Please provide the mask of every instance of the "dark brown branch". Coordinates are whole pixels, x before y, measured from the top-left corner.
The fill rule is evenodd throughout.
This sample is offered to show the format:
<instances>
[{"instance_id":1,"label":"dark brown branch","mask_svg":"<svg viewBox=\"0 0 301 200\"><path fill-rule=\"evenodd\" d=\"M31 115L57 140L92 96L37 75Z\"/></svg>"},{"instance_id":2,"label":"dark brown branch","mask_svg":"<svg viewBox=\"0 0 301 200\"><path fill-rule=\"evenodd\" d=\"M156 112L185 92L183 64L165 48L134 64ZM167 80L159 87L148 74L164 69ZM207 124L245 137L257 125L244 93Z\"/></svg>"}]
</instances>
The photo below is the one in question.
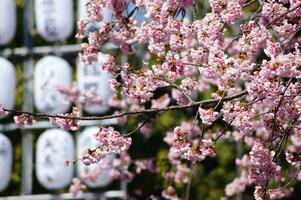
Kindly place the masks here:
<instances>
[{"instance_id":1,"label":"dark brown branch","mask_svg":"<svg viewBox=\"0 0 301 200\"><path fill-rule=\"evenodd\" d=\"M51 114L39 113L22 111L10 109L4 109L4 111L9 112L15 115L27 114L28 115L35 117L47 119L48 118L61 118L65 119L82 120L101 120L117 118L129 115L143 114L146 113L153 113L164 112L174 110L185 109L200 106L200 105L205 106L205 107L209 105L218 103L221 99L219 98L217 99L210 99L197 102L191 103L184 105L171 106L163 108L156 108L137 111L132 111L124 112L119 114L107 115L103 116L81 117L74 117L56 114L56 115ZM246 90L243 91L234 95L223 98L222 102L228 101L242 97L248 94Z\"/></svg>"}]
</instances>

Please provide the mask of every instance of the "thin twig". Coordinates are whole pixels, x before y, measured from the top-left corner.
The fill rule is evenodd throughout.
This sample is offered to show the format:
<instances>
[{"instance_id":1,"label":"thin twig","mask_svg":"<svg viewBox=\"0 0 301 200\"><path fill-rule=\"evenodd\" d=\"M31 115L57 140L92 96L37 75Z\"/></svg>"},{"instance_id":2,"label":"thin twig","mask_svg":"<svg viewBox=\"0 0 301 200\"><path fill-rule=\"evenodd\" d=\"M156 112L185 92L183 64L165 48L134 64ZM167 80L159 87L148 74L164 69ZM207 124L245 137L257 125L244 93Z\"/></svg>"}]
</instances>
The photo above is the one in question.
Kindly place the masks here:
<instances>
[{"instance_id":1,"label":"thin twig","mask_svg":"<svg viewBox=\"0 0 301 200\"><path fill-rule=\"evenodd\" d=\"M187 132L191 132L198 121L198 116L199 114L198 109L194 118L193 123L189 131ZM201 106L201 105L200 104L200 106Z\"/></svg>"},{"instance_id":2,"label":"thin twig","mask_svg":"<svg viewBox=\"0 0 301 200\"><path fill-rule=\"evenodd\" d=\"M187 184L185 195L185 200L189 200L190 196L190 191L192 183L193 173L194 169L193 171L193 165L190 161L190 170L191 168L190 172L190 176Z\"/></svg>"},{"instance_id":3,"label":"thin twig","mask_svg":"<svg viewBox=\"0 0 301 200\"><path fill-rule=\"evenodd\" d=\"M141 124L134 130L128 133L123 135L124 136L126 137L131 135L135 133L141 129L145 124L147 124L150 119L149 117L148 119L144 120L142 124Z\"/></svg>"},{"instance_id":4,"label":"thin twig","mask_svg":"<svg viewBox=\"0 0 301 200\"><path fill-rule=\"evenodd\" d=\"M194 102L192 98L181 88L176 84L174 82L170 81L165 77L161 77L164 79L160 79L163 81L169 84L170 84L170 86L175 88L183 94L190 102Z\"/></svg>"},{"instance_id":5,"label":"thin twig","mask_svg":"<svg viewBox=\"0 0 301 200\"><path fill-rule=\"evenodd\" d=\"M231 125L233 121L231 121L223 131L214 139L213 140L215 145L216 143L226 132L227 130L228 132L229 128Z\"/></svg>"},{"instance_id":6,"label":"thin twig","mask_svg":"<svg viewBox=\"0 0 301 200\"><path fill-rule=\"evenodd\" d=\"M277 190L281 190L284 189L290 185L297 177L301 169L300 167L298 170L288 183L281 187L282 188L277 188Z\"/></svg>"},{"instance_id":7,"label":"thin twig","mask_svg":"<svg viewBox=\"0 0 301 200\"><path fill-rule=\"evenodd\" d=\"M242 8L244 8L256 2L258 0L253 0L243 5Z\"/></svg>"},{"instance_id":8,"label":"thin twig","mask_svg":"<svg viewBox=\"0 0 301 200\"><path fill-rule=\"evenodd\" d=\"M225 96L226 92L227 91L224 91L221 97L219 102L215 105L214 109L215 111L220 104Z\"/></svg>"},{"instance_id":9,"label":"thin twig","mask_svg":"<svg viewBox=\"0 0 301 200\"><path fill-rule=\"evenodd\" d=\"M282 96L277 106L274 111L274 116L273 121L272 132L269 136L269 139L274 137L274 136L276 125L277 114L280 107L283 101L284 97L284 96L292 81L292 78L290 78L290 79L287 84L287 85L284 90L282 94Z\"/></svg>"}]
</instances>

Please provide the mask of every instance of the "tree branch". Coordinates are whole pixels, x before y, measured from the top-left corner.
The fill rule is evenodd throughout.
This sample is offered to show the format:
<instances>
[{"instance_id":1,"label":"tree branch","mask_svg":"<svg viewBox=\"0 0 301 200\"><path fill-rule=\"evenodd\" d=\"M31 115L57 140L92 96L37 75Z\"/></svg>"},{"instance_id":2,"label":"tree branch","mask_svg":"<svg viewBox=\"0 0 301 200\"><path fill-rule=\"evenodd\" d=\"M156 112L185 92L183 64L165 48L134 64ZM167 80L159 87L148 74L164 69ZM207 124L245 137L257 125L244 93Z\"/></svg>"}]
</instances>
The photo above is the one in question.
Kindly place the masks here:
<instances>
[{"instance_id":1,"label":"tree branch","mask_svg":"<svg viewBox=\"0 0 301 200\"><path fill-rule=\"evenodd\" d=\"M103 116L81 117L75 117L63 115L56 115L43 113L29 112L10 109L4 109L4 111L11 113L15 115L19 115L24 114L29 115L35 117L46 119L47 118L59 118L77 120L101 120L117 118L129 115L134 115L138 114L151 113L164 112L174 110L185 109L199 106L201 105L206 107L206 106L220 102L230 101L231 100L242 97L248 94L249 93L245 90L241 92L234 95L222 98L214 99L203 100L201 101L190 103L185 105L181 105L171 106L163 108L156 108L137 111L132 111L124 112L119 114L107 115Z\"/></svg>"}]
</instances>

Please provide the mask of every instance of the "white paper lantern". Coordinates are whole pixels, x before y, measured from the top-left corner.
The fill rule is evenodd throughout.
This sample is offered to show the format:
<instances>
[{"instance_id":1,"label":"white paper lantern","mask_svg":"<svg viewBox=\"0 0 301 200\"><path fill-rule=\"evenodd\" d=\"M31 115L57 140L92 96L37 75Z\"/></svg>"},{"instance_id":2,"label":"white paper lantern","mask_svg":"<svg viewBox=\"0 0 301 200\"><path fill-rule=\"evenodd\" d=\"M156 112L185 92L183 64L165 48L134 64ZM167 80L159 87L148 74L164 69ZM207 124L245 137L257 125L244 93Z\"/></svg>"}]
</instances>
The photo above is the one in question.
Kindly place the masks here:
<instances>
[{"instance_id":1,"label":"white paper lantern","mask_svg":"<svg viewBox=\"0 0 301 200\"><path fill-rule=\"evenodd\" d=\"M100 68L100 63L107 57L103 54L99 54L99 62L96 63L92 65L86 65L82 62L79 62L77 66L77 81L79 89L84 92L88 92L90 90L95 89L95 90L99 96L102 102L102 106L101 104L94 104L87 106L84 108L88 113L93 114L99 114L104 112L108 110L110 108L107 106L105 106L108 102L113 93L111 89L109 84L109 80L113 78L111 74L105 71Z\"/></svg>"},{"instance_id":2,"label":"white paper lantern","mask_svg":"<svg viewBox=\"0 0 301 200\"><path fill-rule=\"evenodd\" d=\"M3 191L8 185L10 181L12 168L12 160L13 156L12 154L13 150L12 149L12 145L10 141L6 136L1 133L0 134L0 191Z\"/></svg>"},{"instance_id":3,"label":"white paper lantern","mask_svg":"<svg viewBox=\"0 0 301 200\"><path fill-rule=\"evenodd\" d=\"M53 42L54 41L64 40L70 36L73 30L73 0L35 0L35 19L38 33L47 41Z\"/></svg>"},{"instance_id":4,"label":"white paper lantern","mask_svg":"<svg viewBox=\"0 0 301 200\"><path fill-rule=\"evenodd\" d=\"M59 129L52 129L44 132L39 138L37 142L36 155L36 173L38 180L45 188L50 189L60 189L66 186L71 182L73 175L73 165L67 166L64 161L73 160L74 152L74 143L71 134L63 130Z\"/></svg>"},{"instance_id":5,"label":"white paper lantern","mask_svg":"<svg viewBox=\"0 0 301 200\"><path fill-rule=\"evenodd\" d=\"M104 167L106 162L110 162L114 157L115 156L111 155L104 158L98 163L89 165L89 166L83 164L82 162L78 163L77 168L78 173L80 177L84 179L85 182L89 187L94 188L107 186L110 182L111 184L112 179L109 175L110 168ZM78 158L80 158L84 150L88 148L93 149L97 148L99 146L99 142L96 140L95 135L99 130L99 128L97 127L90 127L88 128L87 128L82 132L78 138L77 143L77 154ZM97 175L97 179L92 181L84 178L87 173L96 173Z\"/></svg>"},{"instance_id":6,"label":"white paper lantern","mask_svg":"<svg viewBox=\"0 0 301 200\"><path fill-rule=\"evenodd\" d=\"M34 96L35 104L37 108L40 112L44 112L54 114L67 112L69 109L71 104L63 94L59 93L57 89L59 86L68 87L71 85L72 81L71 68L69 64L63 59L59 57L53 56L46 56L37 62L35 69L34 78Z\"/></svg>"},{"instance_id":7,"label":"white paper lantern","mask_svg":"<svg viewBox=\"0 0 301 200\"><path fill-rule=\"evenodd\" d=\"M0 104L2 104L6 107L4 108L12 109L14 106L15 101L16 85L16 75L14 67L9 61L3 58L0 58Z\"/></svg>"},{"instance_id":8,"label":"white paper lantern","mask_svg":"<svg viewBox=\"0 0 301 200\"><path fill-rule=\"evenodd\" d=\"M0 45L3 45L9 43L13 38L15 34L16 30L16 9L15 0L1 0L0 7Z\"/></svg>"}]
</instances>

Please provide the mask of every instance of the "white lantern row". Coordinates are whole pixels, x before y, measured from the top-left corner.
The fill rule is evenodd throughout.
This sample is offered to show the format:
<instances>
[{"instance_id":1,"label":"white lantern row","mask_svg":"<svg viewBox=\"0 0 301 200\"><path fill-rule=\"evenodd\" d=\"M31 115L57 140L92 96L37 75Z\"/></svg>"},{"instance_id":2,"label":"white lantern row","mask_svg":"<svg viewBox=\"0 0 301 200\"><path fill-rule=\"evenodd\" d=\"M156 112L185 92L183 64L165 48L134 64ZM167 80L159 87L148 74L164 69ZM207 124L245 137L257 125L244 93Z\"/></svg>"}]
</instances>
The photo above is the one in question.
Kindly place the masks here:
<instances>
[{"instance_id":1,"label":"white lantern row","mask_svg":"<svg viewBox=\"0 0 301 200\"><path fill-rule=\"evenodd\" d=\"M74 171L74 165L65 165L65 161L69 161L74 159L74 143L71 134L61 129L50 129L41 134L37 141L36 154L36 172L37 178L41 185L50 190L62 189L71 183ZM77 165L77 169L79 177L83 178L85 183L91 188L104 187L111 183L112 179L109 175L110 168L105 164L111 162L115 155L110 155L103 159L99 163L88 166L84 165L80 161ZM8 186L11 176L13 152L11 141L6 136L0 133L0 191L2 191ZM88 148L93 149L98 147L100 144L96 141L95 136L99 129L98 127L89 127L82 132L78 138L77 143L77 157L80 158L84 150ZM88 173L96 174L97 179L93 181L85 178Z\"/></svg>"},{"instance_id":2,"label":"white lantern row","mask_svg":"<svg viewBox=\"0 0 301 200\"><path fill-rule=\"evenodd\" d=\"M71 102L67 100L65 96L58 91L59 86L67 88L71 85L72 81L71 67L66 61L59 57L53 56L46 56L37 62L34 75L34 94L35 106L40 112L44 112L52 114L67 112L70 108ZM105 59L105 55L100 55L99 58L100 62L93 65L87 66L83 63L79 61L77 68L77 80L79 89L84 93L93 90L98 94L103 104L96 103L85 107L86 111L91 114L97 114L102 113L108 110L107 102L112 95L112 92L109 85L109 80L113 77L105 71L100 69L99 64ZM14 66L7 60L3 58L0 58L0 103L4 105L6 108L10 109L14 108L16 88L16 76Z\"/></svg>"},{"instance_id":3,"label":"white lantern row","mask_svg":"<svg viewBox=\"0 0 301 200\"><path fill-rule=\"evenodd\" d=\"M62 58L54 56L46 56L36 63L34 75L34 95L35 105L38 111L52 114L63 113L67 112L70 108L71 103L66 97L57 90L61 87L68 88L72 83L72 74L70 65ZM106 105L113 93L109 85L109 81L112 77L112 75L101 69L99 65L105 59L105 55L101 54L99 56L99 62L93 65L87 66L80 61L77 66L77 80L79 89L84 93L89 92L92 90L99 96L101 103L96 103L85 107L84 109L91 114L99 114L107 111L109 107ZM15 101L16 87L16 75L14 67L9 61L3 58L0 58L0 103L9 109L13 109Z\"/></svg>"},{"instance_id":4,"label":"white lantern row","mask_svg":"<svg viewBox=\"0 0 301 200\"><path fill-rule=\"evenodd\" d=\"M15 0L1 0L0 7L0 45L4 45L10 42L13 38L15 34L16 30L16 7Z\"/></svg>"},{"instance_id":5,"label":"white lantern row","mask_svg":"<svg viewBox=\"0 0 301 200\"><path fill-rule=\"evenodd\" d=\"M8 185L11 177L12 161L13 156L12 155L13 150L12 149L12 145L10 141L6 136L1 133L0 134L0 176L0 192L4 190Z\"/></svg>"}]
</instances>

